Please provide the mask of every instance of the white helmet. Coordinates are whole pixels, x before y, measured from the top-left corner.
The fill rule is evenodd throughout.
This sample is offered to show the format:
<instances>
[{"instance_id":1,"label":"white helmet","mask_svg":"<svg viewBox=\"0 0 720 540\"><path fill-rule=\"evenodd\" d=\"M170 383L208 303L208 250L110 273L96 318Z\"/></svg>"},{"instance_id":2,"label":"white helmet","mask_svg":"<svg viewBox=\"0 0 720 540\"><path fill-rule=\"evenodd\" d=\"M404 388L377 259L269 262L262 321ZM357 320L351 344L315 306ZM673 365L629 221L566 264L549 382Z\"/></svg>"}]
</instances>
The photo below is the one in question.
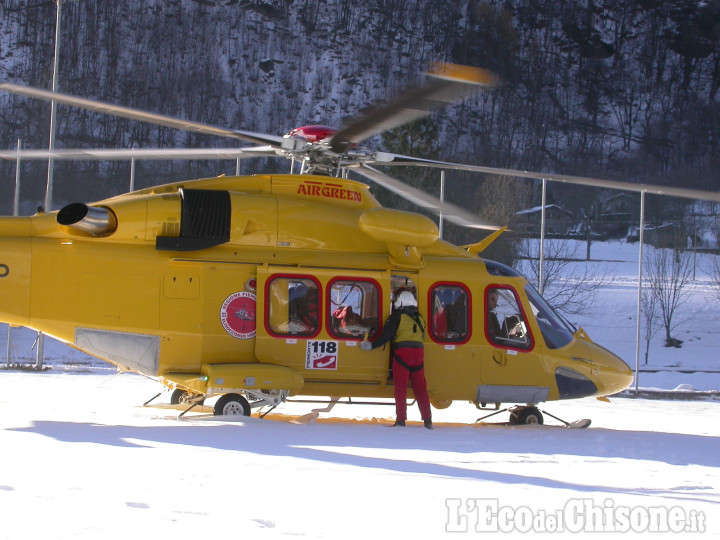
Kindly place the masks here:
<instances>
[{"instance_id":1,"label":"white helmet","mask_svg":"<svg viewBox=\"0 0 720 540\"><path fill-rule=\"evenodd\" d=\"M417 302L413 294L409 291L402 291L396 298L394 304L395 310L404 307L411 307L409 306L417 307Z\"/></svg>"}]
</instances>

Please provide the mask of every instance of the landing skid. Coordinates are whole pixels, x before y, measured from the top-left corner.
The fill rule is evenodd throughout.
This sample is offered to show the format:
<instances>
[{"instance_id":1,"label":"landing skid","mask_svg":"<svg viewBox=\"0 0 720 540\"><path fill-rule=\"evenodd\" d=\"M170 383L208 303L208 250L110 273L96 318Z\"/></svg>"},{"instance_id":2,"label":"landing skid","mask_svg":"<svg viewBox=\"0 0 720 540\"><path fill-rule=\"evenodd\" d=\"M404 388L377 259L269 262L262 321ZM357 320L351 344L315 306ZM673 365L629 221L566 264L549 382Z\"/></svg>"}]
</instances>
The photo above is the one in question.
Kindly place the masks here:
<instances>
[{"instance_id":1,"label":"landing skid","mask_svg":"<svg viewBox=\"0 0 720 540\"><path fill-rule=\"evenodd\" d=\"M145 402L143 403L143 407L146 407L153 401L162 394L162 392L158 392L157 394Z\"/></svg>"},{"instance_id":2,"label":"landing skid","mask_svg":"<svg viewBox=\"0 0 720 540\"><path fill-rule=\"evenodd\" d=\"M308 413L297 418L291 421L291 423L298 424L307 424L315 422L319 416L319 413L324 412L330 412L333 408L339 401L341 397L331 397L331 400L325 408L317 408L312 410L312 412Z\"/></svg>"},{"instance_id":3,"label":"landing skid","mask_svg":"<svg viewBox=\"0 0 720 540\"><path fill-rule=\"evenodd\" d=\"M185 414L189 412L194 408L202 403L202 401L197 401L193 403L192 403L189 407L180 413L177 418L179 419L183 417Z\"/></svg>"},{"instance_id":4,"label":"landing skid","mask_svg":"<svg viewBox=\"0 0 720 540\"><path fill-rule=\"evenodd\" d=\"M546 411L540 411L537 407L530 405L525 406L516 406L509 408L500 409L492 413L477 419L476 424L488 418L504 412L510 412L510 417L509 422L505 425L544 425L543 413L563 424L564 427L575 429L582 429L591 426L591 419L582 419L571 422L568 422Z\"/></svg>"},{"instance_id":5,"label":"landing skid","mask_svg":"<svg viewBox=\"0 0 720 540\"><path fill-rule=\"evenodd\" d=\"M239 389L234 392L221 394L215 405L211 407L214 416L229 415L251 416L252 410L257 410L259 418L262 418L286 400L289 390L261 390ZM197 407L206 405L205 401L219 394L197 394L177 388L171 394L170 404L164 407L175 408L187 406L176 418L180 419ZM163 393L161 391L145 402L142 406L147 407ZM266 406L268 410L262 411Z\"/></svg>"},{"instance_id":6,"label":"landing skid","mask_svg":"<svg viewBox=\"0 0 720 540\"><path fill-rule=\"evenodd\" d=\"M541 411L546 415L562 423L566 427L576 429L583 429L588 427L592 424L590 419L580 419L572 422L568 422L555 416L551 414L546 411Z\"/></svg>"},{"instance_id":7,"label":"landing skid","mask_svg":"<svg viewBox=\"0 0 720 540\"><path fill-rule=\"evenodd\" d=\"M341 401L342 397L331 397L330 401L308 400L299 399L287 400L288 402L297 403L318 403L328 405L324 408L313 409L311 413L304 414L290 422L297 424L306 424L315 422L318 418L320 412L330 412L336 404L361 405L370 405L391 406L395 405L394 401L390 402L386 401L354 401L350 396ZM412 407L417 401L413 400L410 402L406 402L408 407Z\"/></svg>"}]
</instances>

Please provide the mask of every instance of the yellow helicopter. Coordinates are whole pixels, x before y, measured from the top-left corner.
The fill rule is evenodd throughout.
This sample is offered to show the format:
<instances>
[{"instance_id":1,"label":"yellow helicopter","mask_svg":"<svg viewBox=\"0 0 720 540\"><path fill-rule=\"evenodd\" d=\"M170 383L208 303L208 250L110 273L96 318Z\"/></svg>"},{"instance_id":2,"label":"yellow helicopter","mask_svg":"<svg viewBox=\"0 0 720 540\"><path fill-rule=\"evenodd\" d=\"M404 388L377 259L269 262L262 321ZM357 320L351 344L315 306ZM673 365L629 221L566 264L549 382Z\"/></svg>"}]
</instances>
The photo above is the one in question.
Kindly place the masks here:
<instances>
[{"instance_id":1,"label":"yellow helicopter","mask_svg":"<svg viewBox=\"0 0 720 540\"><path fill-rule=\"evenodd\" d=\"M508 403L511 423L543 423L540 402L616 394L632 384L632 372L625 362L565 322L523 276L507 266L478 257L503 229L475 245L458 247L440 239L437 225L426 216L381 207L364 183L347 179L347 170L355 171L455 223L477 228L498 229L469 211L441 201L392 178L371 165L413 165L497 173L717 200L717 194L680 188L659 187L458 164L370 151L357 145L370 136L402 124L497 81L491 73L481 69L444 65L434 68L428 83L340 130L308 125L281 137L215 127L8 83L0 84L0 90L163 125L238 139L260 145L238 149L188 150L184 155L255 157L276 155L301 163L301 173L223 177L187 181L143 189L90 204L78 203L28 217L0 217L0 320L39 331L124 369L159 379L173 391L172 402L191 406L215 396L214 413L250 415L253 410L278 406L292 396L332 396L333 403L342 398L392 398L394 393L387 351L362 352L359 342L378 338L398 291L412 290L428 323L425 344L425 370L431 404L442 409L459 399L495 411ZM173 152L140 150L61 150L0 152L5 159L82 159L165 158Z\"/></svg>"}]
</instances>

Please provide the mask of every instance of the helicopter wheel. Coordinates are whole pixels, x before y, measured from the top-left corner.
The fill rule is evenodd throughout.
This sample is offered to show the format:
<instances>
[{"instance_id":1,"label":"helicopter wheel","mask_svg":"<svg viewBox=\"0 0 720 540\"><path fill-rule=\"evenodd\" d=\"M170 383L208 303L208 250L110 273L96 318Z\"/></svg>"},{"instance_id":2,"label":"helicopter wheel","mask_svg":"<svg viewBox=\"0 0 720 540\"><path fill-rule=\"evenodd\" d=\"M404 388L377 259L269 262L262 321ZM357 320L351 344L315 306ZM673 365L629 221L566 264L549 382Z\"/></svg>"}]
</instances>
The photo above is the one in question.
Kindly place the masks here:
<instances>
[{"instance_id":1,"label":"helicopter wheel","mask_svg":"<svg viewBox=\"0 0 720 540\"><path fill-rule=\"evenodd\" d=\"M238 394L232 393L223 395L218 399L214 407L214 415L218 416L225 415L237 415L250 416L251 412L251 408L247 399Z\"/></svg>"},{"instance_id":2,"label":"helicopter wheel","mask_svg":"<svg viewBox=\"0 0 720 540\"><path fill-rule=\"evenodd\" d=\"M198 396L192 393L182 389L176 388L172 393L170 399L170 404L176 405L179 404L188 404L192 403L192 400ZM202 404L204 402L204 398L203 400L198 404Z\"/></svg>"},{"instance_id":3,"label":"helicopter wheel","mask_svg":"<svg viewBox=\"0 0 720 540\"><path fill-rule=\"evenodd\" d=\"M512 412L510 416L510 425L525 425L529 424L532 425L537 424L542 425L544 421L543 416L539 409L533 406L520 408Z\"/></svg>"}]
</instances>

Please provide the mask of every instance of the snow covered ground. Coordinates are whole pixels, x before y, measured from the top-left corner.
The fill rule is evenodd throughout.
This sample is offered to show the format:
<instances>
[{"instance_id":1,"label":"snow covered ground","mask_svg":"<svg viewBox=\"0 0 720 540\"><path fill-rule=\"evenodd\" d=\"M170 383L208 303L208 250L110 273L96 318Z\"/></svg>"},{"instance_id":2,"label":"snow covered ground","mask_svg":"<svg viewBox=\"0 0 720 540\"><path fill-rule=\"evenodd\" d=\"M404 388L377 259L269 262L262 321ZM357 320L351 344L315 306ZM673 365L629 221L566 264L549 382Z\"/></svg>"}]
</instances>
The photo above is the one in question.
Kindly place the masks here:
<instances>
[{"instance_id":1,"label":"snow covered ground","mask_svg":"<svg viewBox=\"0 0 720 540\"><path fill-rule=\"evenodd\" d=\"M0 539L104 538L195 536L226 538L466 538L492 531L512 537L526 531L552 538L593 531L593 538L613 538L626 531L632 536L668 538L670 533L720 538L720 400L678 401L613 398L610 404L591 399L542 404L541 409L566 420L592 418L590 429L567 429L546 415L546 426L502 426L486 423L507 420L506 412L479 425L474 421L485 413L466 403L455 403L447 410L434 411L435 429L429 432L415 422L411 427L390 429L393 407L340 405L313 424L297 425L290 420L311 410L311 404L288 403L265 419L213 417L202 410L179 419L165 392L149 408L141 405L161 390L157 382L132 374L115 375L113 369L52 340L46 340L46 358L52 369L46 372L0 371ZM662 347L662 336L654 339L648 367L658 372L640 374L640 387L675 388L683 383L704 390L720 390L720 309L705 272L699 273L676 335L685 341L680 349ZM636 246L617 242L593 245L593 255L615 280L598 297L592 311L572 321L583 326L590 336L634 365ZM33 332L16 330L13 359L31 363ZM409 409L410 420L420 419L415 405Z\"/></svg>"},{"instance_id":2,"label":"snow covered ground","mask_svg":"<svg viewBox=\"0 0 720 540\"><path fill-rule=\"evenodd\" d=\"M308 404L287 404L281 417L231 419L191 413L179 420L177 410L140 406L158 390L156 383L140 376L93 369L88 373L51 371L44 373L0 372L4 390L0 396L0 538L83 538L94 539L209 536L220 538L461 538L478 536L477 530L508 531L508 538L524 531L556 531L547 537L569 536L576 531L605 531L594 538L616 537L612 530L645 535L658 529L720 537L720 401L676 402L618 398L607 404L592 399L548 404L542 408L567 419L593 418L593 425L585 430L546 426L515 427L472 424L481 413L470 404L456 403L446 410L435 412L436 426L432 432L421 427L389 428L393 407L339 405L315 424L297 425L287 420L310 410Z\"/></svg>"}]
</instances>

